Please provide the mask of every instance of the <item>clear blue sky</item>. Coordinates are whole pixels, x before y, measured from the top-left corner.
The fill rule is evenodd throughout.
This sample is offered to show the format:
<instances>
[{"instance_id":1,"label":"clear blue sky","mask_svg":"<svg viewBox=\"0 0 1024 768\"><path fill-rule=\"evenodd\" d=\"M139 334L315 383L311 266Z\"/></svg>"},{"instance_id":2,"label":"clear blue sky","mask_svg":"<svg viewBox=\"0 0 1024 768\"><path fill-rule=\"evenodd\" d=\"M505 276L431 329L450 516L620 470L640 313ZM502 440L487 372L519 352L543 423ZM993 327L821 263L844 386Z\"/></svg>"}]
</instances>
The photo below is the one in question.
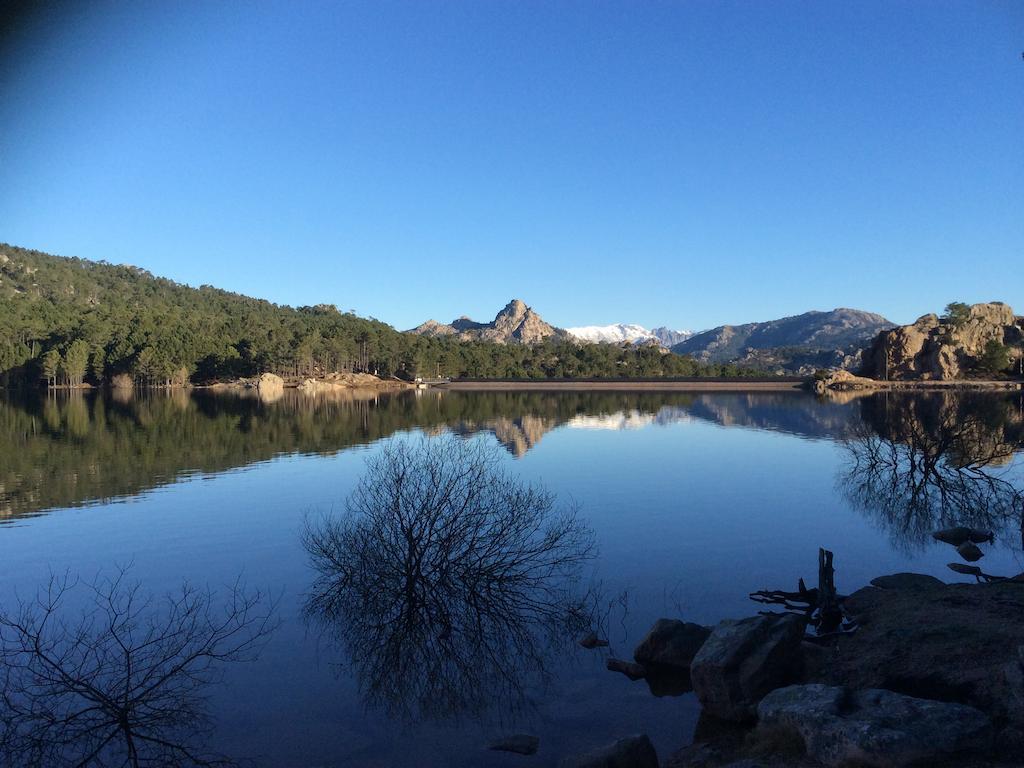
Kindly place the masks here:
<instances>
[{"instance_id":1,"label":"clear blue sky","mask_svg":"<svg viewBox=\"0 0 1024 768\"><path fill-rule=\"evenodd\" d=\"M0 47L0 240L61 254L135 264L182 282L215 285L289 304L334 303L406 328L430 317L446 321L462 313L486 320L515 295L557 325L623 322L702 328L843 306L873 310L904 322L951 301L1003 299L1024 313L1024 6L1019 2L621 2L199 2L65 3L10 21Z\"/></svg>"}]
</instances>

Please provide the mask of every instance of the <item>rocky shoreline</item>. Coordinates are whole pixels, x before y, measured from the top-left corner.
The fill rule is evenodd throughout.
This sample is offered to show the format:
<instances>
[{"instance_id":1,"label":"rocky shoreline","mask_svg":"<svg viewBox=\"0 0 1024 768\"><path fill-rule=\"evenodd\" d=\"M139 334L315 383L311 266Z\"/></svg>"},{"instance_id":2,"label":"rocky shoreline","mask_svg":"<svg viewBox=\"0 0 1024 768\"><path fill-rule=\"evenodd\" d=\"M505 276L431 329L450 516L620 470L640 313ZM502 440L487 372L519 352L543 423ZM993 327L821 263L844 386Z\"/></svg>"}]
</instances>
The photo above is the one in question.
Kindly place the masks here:
<instances>
[{"instance_id":1,"label":"rocky shoreline","mask_svg":"<svg viewBox=\"0 0 1024 768\"><path fill-rule=\"evenodd\" d=\"M811 388L817 394L821 395L839 392L858 392L870 393L878 391L946 391L977 390L1024 390L1024 381L1008 379L983 380L979 379L962 379L946 380L930 379L880 380L855 375L847 371L837 370L821 378L816 378L811 381Z\"/></svg>"},{"instance_id":2,"label":"rocky shoreline","mask_svg":"<svg viewBox=\"0 0 1024 768\"><path fill-rule=\"evenodd\" d=\"M1010 578L991 577L970 566L951 564L953 571L975 574L978 583L945 583L932 576L905 572L881 577L848 596L838 596L843 621L837 629L821 633L816 610L797 611L803 595L813 607L822 596L818 589L757 594L785 595L788 610L761 614L706 627L676 619L660 618L636 648L633 662L609 658L608 668L645 681L653 691L670 679L680 692L693 690L703 707L693 743L660 761L648 737L636 734L561 763L562 768L885 768L900 766L1020 766L1024 752L1024 574ZM587 648L603 647L599 638L590 635L580 643Z\"/></svg>"},{"instance_id":3,"label":"rocky shoreline","mask_svg":"<svg viewBox=\"0 0 1024 768\"><path fill-rule=\"evenodd\" d=\"M285 389L293 389L309 395L352 390L396 391L414 388L414 384L397 379L383 379L371 374L334 372L318 377L291 377L286 379L272 373L264 373L254 378L243 378L228 382L222 382L197 388L215 391L255 391L263 401L275 400L282 396Z\"/></svg>"}]
</instances>

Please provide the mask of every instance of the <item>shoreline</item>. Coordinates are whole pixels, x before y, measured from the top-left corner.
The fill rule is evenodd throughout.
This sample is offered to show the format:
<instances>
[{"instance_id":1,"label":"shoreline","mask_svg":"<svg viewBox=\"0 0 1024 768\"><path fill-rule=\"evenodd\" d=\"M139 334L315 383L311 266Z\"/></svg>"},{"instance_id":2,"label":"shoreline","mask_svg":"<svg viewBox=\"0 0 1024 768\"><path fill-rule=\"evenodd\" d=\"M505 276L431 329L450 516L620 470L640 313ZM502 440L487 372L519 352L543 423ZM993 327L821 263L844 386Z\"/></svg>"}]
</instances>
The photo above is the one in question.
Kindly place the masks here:
<instances>
[{"instance_id":1,"label":"shoreline","mask_svg":"<svg viewBox=\"0 0 1024 768\"><path fill-rule=\"evenodd\" d=\"M571 391L688 391L696 392L707 391L731 391L735 392L758 391L773 391L800 392L806 389L804 380L785 380L775 381L738 379L734 380L683 381L673 380L658 381L650 380L613 380L595 380L568 381L564 380L504 381L457 381L434 385L429 388L447 391L546 391L550 392Z\"/></svg>"}]
</instances>

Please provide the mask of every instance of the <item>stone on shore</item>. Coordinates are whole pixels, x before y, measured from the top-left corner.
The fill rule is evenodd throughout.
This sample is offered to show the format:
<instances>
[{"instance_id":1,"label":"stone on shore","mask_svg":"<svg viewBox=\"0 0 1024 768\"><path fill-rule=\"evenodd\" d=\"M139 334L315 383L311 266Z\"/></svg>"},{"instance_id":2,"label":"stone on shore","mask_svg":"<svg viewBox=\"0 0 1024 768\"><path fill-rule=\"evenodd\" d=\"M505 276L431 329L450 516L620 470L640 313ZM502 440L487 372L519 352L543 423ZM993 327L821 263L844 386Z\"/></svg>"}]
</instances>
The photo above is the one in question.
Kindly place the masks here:
<instances>
[{"instance_id":1,"label":"stone on shore","mask_svg":"<svg viewBox=\"0 0 1024 768\"><path fill-rule=\"evenodd\" d=\"M886 690L874 689L849 692L841 687L813 684L792 686L771 692L758 704L759 727L780 727L796 731L803 739L808 756L828 766L858 765L885 768L909 765L961 753L983 754L990 748L992 737L991 721L983 712L965 705L914 698Z\"/></svg>"},{"instance_id":2,"label":"stone on shore","mask_svg":"<svg viewBox=\"0 0 1024 768\"><path fill-rule=\"evenodd\" d=\"M683 671L689 670L694 657L711 633L711 629L697 624L676 620L660 618L634 650L634 661L649 667L653 666Z\"/></svg>"},{"instance_id":3,"label":"stone on shore","mask_svg":"<svg viewBox=\"0 0 1024 768\"><path fill-rule=\"evenodd\" d=\"M693 687L707 714L724 720L744 721L753 719L756 713L756 704L770 691L796 681L801 671L801 645L805 628L805 618L792 614L770 614L739 620L726 620L716 626L693 660L690 671Z\"/></svg>"},{"instance_id":4,"label":"stone on shore","mask_svg":"<svg viewBox=\"0 0 1024 768\"><path fill-rule=\"evenodd\" d=\"M527 734L513 734L497 740L488 745L488 750L510 752L523 755L532 755L537 752L539 745L539 737Z\"/></svg>"},{"instance_id":5,"label":"stone on shore","mask_svg":"<svg viewBox=\"0 0 1024 768\"><path fill-rule=\"evenodd\" d=\"M870 583L876 587L887 590L910 590L925 589L944 586L944 582L933 576L913 573L897 573L872 579Z\"/></svg>"},{"instance_id":6,"label":"stone on shore","mask_svg":"<svg viewBox=\"0 0 1024 768\"><path fill-rule=\"evenodd\" d=\"M255 385L259 398L264 401L270 402L278 399L283 396L284 384L283 379L275 374L271 373L263 373L257 379Z\"/></svg>"},{"instance_id":7,"label":"stone on shore","mask_svg":"<svg viewBox=\"0 0 1024 768\"><path fill-rule=\"evenodd\" d=\"M807 674L805 681L842 685L851 689L884 688L905 694L966 704L984 711L994 722L1024 728L1024 670L1018 651L1024 632L1024 584L1009 581L986 584L955 583L912 590L895 590L866 587L847 597L843 608L860 627L856 633L839 637L826 664Z\"/></svg>"},{"instance_id":8,"label":"stone on shore","mask_svg":"<svg viewBox=\"0 0 1024 768\"><path fill-rule=\"evenodd\" d=\"M559 768L658 768L659 764L654 746L646 735L635 735L620 739L612 744L581 755L565 759L559 763Z\"/></svg>"}]
</instances>

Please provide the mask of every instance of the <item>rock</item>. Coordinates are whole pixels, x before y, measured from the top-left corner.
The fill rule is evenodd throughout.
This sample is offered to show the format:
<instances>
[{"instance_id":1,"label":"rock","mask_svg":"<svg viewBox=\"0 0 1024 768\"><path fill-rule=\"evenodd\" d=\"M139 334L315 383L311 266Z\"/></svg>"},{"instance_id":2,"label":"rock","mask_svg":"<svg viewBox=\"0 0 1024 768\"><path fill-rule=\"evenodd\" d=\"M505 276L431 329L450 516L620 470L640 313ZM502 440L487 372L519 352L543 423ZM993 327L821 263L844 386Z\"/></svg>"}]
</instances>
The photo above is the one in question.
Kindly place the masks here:
<instances>
[{"instance_id":1,"label":"rock","mask_svg":"<svg viewBox=\"0 0 1024 768\"><path fill-rule=\"evenodd\" d=\"M957 551L963 559L969 562L974 562L982 558L984 553L982 551L977 545L972 542L968 541L957 547Z\"/></svg>"},{"instance_id":2,"label":"rock","mask_svg":"<svg viewBox=\"0 0 1024 768\"><path fill-rule=\"evenodd\" d=\"M706 712L720 719L742 721L754 718L756 703L769 691L795 681L801 666L801 647L805 626L805 618L791 614L769 614L737 621L727 620L716 626L693 660L690 671L694 689Z\"/></svg>"},{"instance_id":3,"label":"rock","mask_svg":"<svg viewBox=\"0 0 1024 768\"><path fill-rule=\"evenodd\" d=\"M857 376L846 370L840 369L829 373L825 378L816 383L821 384L820 391L816 386L815 391L821 393L828 391L847 391L872 390L878 388L878 382L873 379Z\"/></svg>"},{"instance_id":4,"label":"rock","mask_svg":"<svg viewBox=\"0 0 1024 768\"><path fill-rule=\"evenodd\" d=\"M271 402L278 399L283 395L284 383L282 378L272 373L263 373L257 379L255 385L260 399L264 401Z\"/></svg>"},{"instance_id":5,"label":"rock","mask_svg":"<svg viewBox=\"0 0 1024 768\"><path fill-rule=\"evenodd\" d=\"M642 679L646 676L646 669L641 665L614 658L609 658L606 662L606 668L611 671L616 671L624 674L634 681Z\"/></svg>"},{"instance_id":6,"label":"rock","mask_svg":"<svg viewBox=\"0 0 1024 768\"><path fill-rule=\"evenodd\" d=\"M915 698L885 690L873 689L850 692L841 687L813 684L792 686L771 692L758 704L759 727L772 726L795 730L803 739L808 755L828 766L860 765L884 768L903 766L965 752L986 753L992 746L992 727L989 718L977 709L965 705Z\"/></svg>"},{"instance_id":7,"label":"rock","mask_svg":"<svg viewBox=\"0 0 1024 768\"><path fill-rule=\"evenodd\" d=\"M692 682L688 671L677 670L669 668L654 668L646 668L646 675L645 680L652 695L659 698L680 696L693 690Z\"/></svg>"},{"instance_id":8,"label":"rock","mask_svg":"<svg viewBox=\"0 0 1024 768\"><path fill-rule=\"evenodd\" d=\"M634 654L635 661L646 666L657 666L688 671L695 655L711 633L711 629L697 624L675 620L662 618L657 621L636 648Z\"/></svg>"},{"instance_id":9,"label":"rock","mask_svg":"<svg viewBox=\"0 0 1024 768\"><path fill-rule=\"evenodd\" d=\"M950 544L956 547L968 542L981 543L994 541L994 535L992 531L984 531L970 528L963 526L957 526L933 532L932 537L938 541Z\"/></svg>"},{"instance_id":10,"label":"rock","mask_svg":"<svg viewBox=\"0 0 1024 768\"><path fill-rule=\"evenodd\" d=\"M600 647L607 647L609 643L605 640L598 637L596 633L592 632L581 639L579 643L584 649L594 649Z\"/></svg>"},{"instance_id":11,"label":"rock","mask_svg":"<svg viewBox=\"0 0 1024 768\"><path fill-rule=\"evenodd\" d=\"M523 755L532 755L536 753L539 746L539 737L527 734L513 734L495 741L488 745L489 750L510 752Z\"/></svg>"},{"instance_id":12,"label":"rock","mask_svg":"<svg viewBox=\"0 0 1024 768\"><path fill-rule=\"evenodd\" d=\"M933 576L913 573L898 573L874 578L870 583L876 587L892 590L904 590L925 589L938 586L943 586L944 582Z\"/></svg>"},{"instance_id":13,"label":"rock","mask_svg":"<svg viewBox=\"0 0 1024 768\"><path fill-rule=\"evenodd\" d=\"M1024 635L1024 584L1009 581L984 584L956 583L911 590L894 590L869 587L857 591L844 600L844 611L859 624L858 632L837 638L827 664L820 666L805 682L818 682L855 689L884 688L909 695L966 704L984 711L994 722L1024 724L1024 681L1018 686L1016 681L1022 663L1017 650Z\"/></svg>"},{"instance_id":14,"label":"rock","mask_svg":"<svg viewBox=\"0 0 1024 768\"><path fill-rule=\"evenodd\" d=\"M612 744L585 754L563 760L559 764L559 768L658 768L658 758L652 743L646 735L635 735L620 739Z\"/></svg>"},{"instance_id":15,"label":"rock","mask_svg":"<svg viewBox=\"0 0 1024 768\"><path fill-rule=\"evenodd\" d=\"M1015 336L1017 327L1013 310L1005 304L992 302L972 305L965 320L959 324L952 324L942 320L933 314L921 317L913 324L881 332L863 356L862 374L878 379L955 379L975 367L988 342L993 340L1004 343Z\"/></svg>"},{"instance_id":16,"label":"rock","mask_svg":"<svg viewBox=\"0 0 1024 768\"><path fill-rule=\"evenodd\" d=\"M977 566L966 565L961 563L950 563L946 566L954 571L961 574L974 576L975 578L980 580L984 575L984 574L981 568Z\"/></svg>"}]
</instances>

